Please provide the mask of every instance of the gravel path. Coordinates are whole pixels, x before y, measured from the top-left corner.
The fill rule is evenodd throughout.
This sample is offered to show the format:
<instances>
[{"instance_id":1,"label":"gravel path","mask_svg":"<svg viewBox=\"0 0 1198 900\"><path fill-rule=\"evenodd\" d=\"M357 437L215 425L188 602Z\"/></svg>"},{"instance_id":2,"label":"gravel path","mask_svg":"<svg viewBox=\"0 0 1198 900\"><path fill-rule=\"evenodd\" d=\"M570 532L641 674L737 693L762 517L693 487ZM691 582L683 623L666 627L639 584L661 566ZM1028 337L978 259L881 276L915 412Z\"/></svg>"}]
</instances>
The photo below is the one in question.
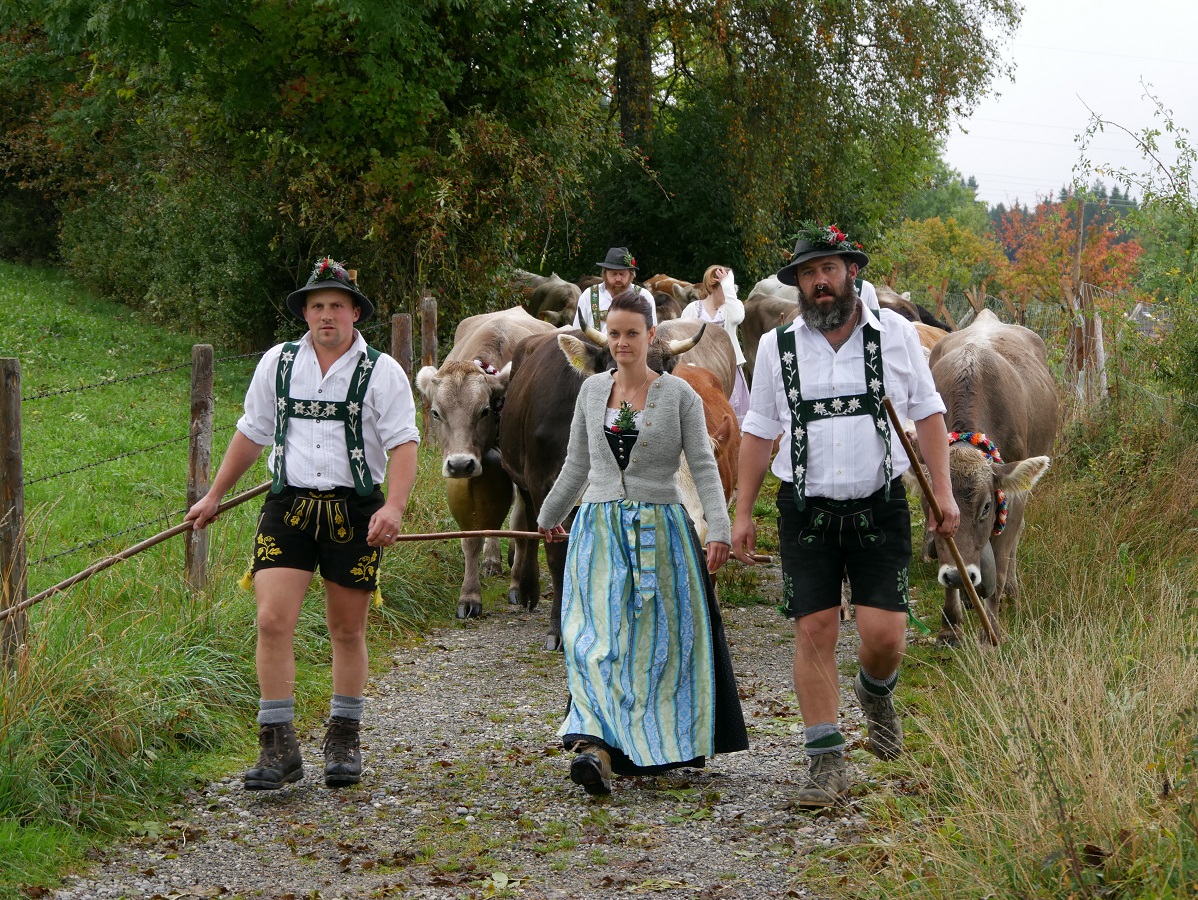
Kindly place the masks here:
<instances>
[{"instance_id":1,"label":"gravel path","mask_svg":"<svg viewBox=\"0 0 1198 900\"><path fill-rule=\"evenodd\" d=\"M239 771L190 795L160 832L109 849L93 871L64 883L56 898L187 897L456 897L602 898L647 892L663 898L817 897L802 875L813 850L858 841L866 823L852 808L817 815L792 808L791 799L805 772L798 713L790 683L792 628L770 605L726 610L726 626L751 739L750 751L715 757L704 770L679 770L654 778L616 778L611 799L591 799L567 779L568 760L555 737L566 699L561 657L541 650L544 610L492 609L480 620L434 631L418 644L395 653L392 667L369 684L363 743L366 772L361 786L333 791L322 786L318 732L301 735L308 773L303 782L276 792L244 792ZM842 676L846 737L859 748L861 716ZM857 636L849 624L838 648L843 662L853 657ZM863 778L870 758L858 748L849 756L857 777Z\"/></svg>"}]
</instances>

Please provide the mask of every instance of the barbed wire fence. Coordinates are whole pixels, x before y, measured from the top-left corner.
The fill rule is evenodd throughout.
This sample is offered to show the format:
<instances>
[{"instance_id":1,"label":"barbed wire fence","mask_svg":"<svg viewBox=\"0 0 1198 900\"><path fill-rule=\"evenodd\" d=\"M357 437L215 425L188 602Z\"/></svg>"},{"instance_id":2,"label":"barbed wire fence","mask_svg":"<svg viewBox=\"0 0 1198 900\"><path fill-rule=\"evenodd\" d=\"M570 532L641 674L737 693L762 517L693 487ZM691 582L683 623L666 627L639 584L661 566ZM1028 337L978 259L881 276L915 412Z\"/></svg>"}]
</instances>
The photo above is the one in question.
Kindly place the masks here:
<instances>
[{"instance_id":1,"label":"barbed wire fence","mask_svg":"<svg viewBox=\"0 0 1198 900\"><path fill-rule=\"evenodd\" d=\"M30 571L117 541L179 520L209 488L212 437L234 430L235 423L214 427L214 366L262 357L264 351L215 356L210 345L194 345L191 361L75 385L45 389L22 395L19 359L0 359L0 630L0 665L7 665L26 641L28 625L25 610L33 604L26 597ZM166 376L185 370L191 370L191 420L186 433L26 479L21 433L21 406ZM168 508L134 523L27 560L28 525L25 515L25 489L83 473L101 472L108 466L147 454L168 452L181 443L188 442L186 502L182 508ZM185 575L190 589L201 590L206 586L207 532L194 532L176 525L139 544L97 562L33 598L36 602L176 533L187 533ZM412 331L410 315L398 314L359 329L365 338L375 341L390 328L391 352L411 376L412 367ZM436 364L436 300L427 294L422 300L422 363ZM259 493L261 486L234 499L239 502Z\"/></svg>"}]
</instances>

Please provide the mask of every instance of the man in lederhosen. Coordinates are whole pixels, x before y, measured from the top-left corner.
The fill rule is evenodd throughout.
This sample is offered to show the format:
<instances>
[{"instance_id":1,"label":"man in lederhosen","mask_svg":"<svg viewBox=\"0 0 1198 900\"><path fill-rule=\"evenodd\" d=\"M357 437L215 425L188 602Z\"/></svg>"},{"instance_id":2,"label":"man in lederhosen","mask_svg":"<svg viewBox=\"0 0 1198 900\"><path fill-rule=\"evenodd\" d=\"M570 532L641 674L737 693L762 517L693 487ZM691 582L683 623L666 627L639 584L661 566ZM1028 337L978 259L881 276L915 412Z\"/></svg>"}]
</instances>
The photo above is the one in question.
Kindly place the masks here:
<instances>
[{"instance_id":1,"label":"man in lederhosen","mask_svg":"<svg viewBox=\"0 0 1198 900\"><path fill-rule=\"evenodd\" d=\"M770 461L774 439L781 438L772 469L782 482L777 497L783 582L781 612L795 620L794 684L803 719L809 775L795 802L804 808L839 803L849 792L844 739L838 723L839 692L836 656L842 576L848 575L860 639L859 664L853 688L868 720L868 748L882 758L894 758L902 749L902 730L892 699L905 644L909 607L908 570L911 554L910 517L901 475L911 464L892 429L881 398L888 395L902 420L912 419L943 519L935 529L946 536L955 532L960 516L951 488L943 403L936 389L914 327L894 311L874 311L860 300L853 281L870 258L838 228L808 223L803 229L790 262L778 274L779 281L799 288L800 315L794 322L767 333L760 340L749 409L743 424L732 552L747 563L756 539L752 511Z\"/></svg>"},{"instance_id":2,"label":"man in lederhosen","mask_svg":"<svg viewBox=\"0 0 1198 900\"><path fill-rule=\"evenodd\" d=\"M582 290L572 327L585 329L588 325L606 334L606 314L613 298L632 287L632 282L637 270L636 260L626 247L614 247L609 249L604 261L596 264L601 271L602 282ZM653 324L657 325L656 308L652 293L643 287L636 287L637 291L648 300Z\"/></svg>"},{"instance_id":3,"label":"man in lederhosen","mask_svg":"<svg viewBox=\"0 0 1198 900\"><path fill-rule=\"evenodd\" d=\"M243 781L248 790L272 790L304 777L300 749L293 723L295 676L294 635L304 595L318 566L324 582L327 621L332 647L333 696L324 745L326 785L334 787L357 783L361 777L359 734L367 672L366 623L370 600L377 587L382 549L395 543L416 474L418 435L410 384L398 361L368 346L354 326L370 319L374 308L340 264L327 257L317 264L307 284L287 296L287 309L310 329L300 341L278 345L265 353L254 374L237 428L209 492L184 517L202 529L212 520L221 499L253 465L266 445L272 448L268 464L274 479L259 519L251 567L257 607L256 665L261 695L259 714L260 757ZM380 487L385 477L389 488L385 499Z\"/></svg>"}]
</instances>

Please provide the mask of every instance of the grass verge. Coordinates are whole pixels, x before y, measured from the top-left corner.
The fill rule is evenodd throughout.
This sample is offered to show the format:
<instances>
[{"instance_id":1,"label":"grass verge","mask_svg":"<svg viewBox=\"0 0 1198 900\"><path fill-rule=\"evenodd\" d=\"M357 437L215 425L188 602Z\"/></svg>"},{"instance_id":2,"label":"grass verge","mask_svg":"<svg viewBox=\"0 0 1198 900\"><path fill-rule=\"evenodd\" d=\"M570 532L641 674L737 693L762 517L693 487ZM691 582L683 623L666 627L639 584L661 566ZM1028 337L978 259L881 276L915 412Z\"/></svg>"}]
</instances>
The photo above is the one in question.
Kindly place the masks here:
<instances>
[{"instance_id":1,"label":"grass verge","mask_svg":"<svg viewBox=\"0 0 1198 900\"><path fill-rule=\"evenodd\" d=\"M185 587L183 541L170 540L30 610L27 644L0 678L0 897L22 897L22 886L50 885L91 846L125 834L141 834L179 791L252 758L257 690L254 669L255 612L252 596L235 585L246 564L259 502L252 501L226 514L210 530L210 588L194 595ZM182 519L185 497L192 338L145 325L127 308L94 300L56 272L0 264L0 354L20 359L30 593L36 592ZM456 545L403 545L387 554L383 566L384 607L372 612L369 638L379 660L388 649L452 614L462 567ZM304 607L297 635L298 709L302 725L327 715L329 650L321 600L316 591ZM217 347L215 465L229 440L256 358ZM418 486L409 505L406 527L417 532L448 529L437 455L421 449ZM267 477L260 463L241 486L258 484Z\"/></svg>"}]
</instances>

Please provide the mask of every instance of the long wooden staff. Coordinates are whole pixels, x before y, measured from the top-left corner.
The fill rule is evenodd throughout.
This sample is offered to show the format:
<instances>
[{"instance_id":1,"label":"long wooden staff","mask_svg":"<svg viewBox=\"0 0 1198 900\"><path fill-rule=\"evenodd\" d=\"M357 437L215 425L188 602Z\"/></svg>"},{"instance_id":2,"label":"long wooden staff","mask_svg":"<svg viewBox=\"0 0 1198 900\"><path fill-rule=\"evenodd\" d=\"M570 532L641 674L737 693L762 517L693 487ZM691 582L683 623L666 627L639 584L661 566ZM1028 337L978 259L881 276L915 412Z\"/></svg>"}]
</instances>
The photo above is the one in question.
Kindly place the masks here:
<instances>
[{"instance_id":1,"label":"long wooden staff","mask_svg":"<svg viewBox=\"0 0 1198 900\"><path fill-rule=\"evenodd\" d=\"M912 470L916 475L933 516L938 521L942 521L942 513L923 468L889 398L883 397L882 402L910 460ZM999 637L978 594L966 570L966 566L952 535L943 535L943 539L947 543L957 567L963 586L980 618L983 628L993 645L997 646L1000 642Z\"/></svg>"}]
</instances>

